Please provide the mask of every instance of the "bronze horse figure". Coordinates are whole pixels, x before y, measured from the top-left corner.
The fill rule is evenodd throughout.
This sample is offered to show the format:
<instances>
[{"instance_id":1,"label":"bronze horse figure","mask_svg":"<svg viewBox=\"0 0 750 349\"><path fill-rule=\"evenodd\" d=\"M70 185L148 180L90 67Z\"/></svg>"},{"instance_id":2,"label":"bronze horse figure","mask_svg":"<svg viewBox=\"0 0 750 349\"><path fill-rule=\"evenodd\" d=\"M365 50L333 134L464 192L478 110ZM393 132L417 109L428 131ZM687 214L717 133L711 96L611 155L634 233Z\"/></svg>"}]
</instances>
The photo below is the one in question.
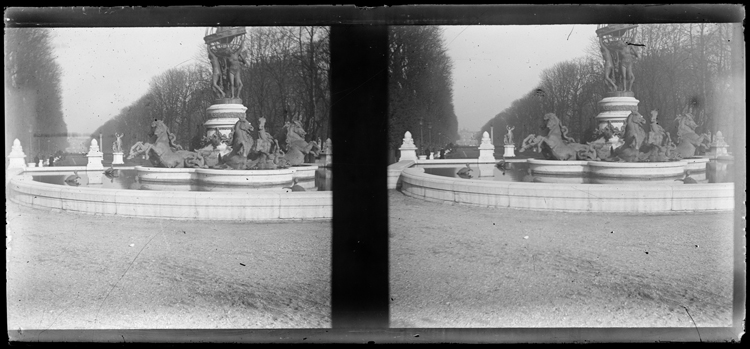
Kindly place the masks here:
<instances>
[{"instance_id":1,"label":"bronze horse figure","mask_svg":"<svg viewBox=\"0 0 750 349\"><path fill-rule=\"evenodd\" d=\"M314 156L318 156L320 149L319 143L314 141L307 142L304 137L306 134L298 120L293 122L286 122L283 127L287 130L286 139L286 143L287 147L285 157L292 166L304 163L305 155L309 154L313 154Z\"/></svg>"},{"instance_id":2,"label":"bronze horse figure","mask_svg":"<svg viewBox=\"0 0 750 349\"><path fill-rule=\"evenodd\" d=\"M614 150L614 160L629 162L637 162L643 160L646 155L641 152L647 137L644 127L646 121L645 120L642 115L637 112L631 112L625 122L623 138L624 144Z\"/></svg>"},{"instance_id":3,"label":"bronze horse figure","mask_svg":"<svg viewBox=\"0 0 750 349\"><path fill-rule=\"evenodd\" d=\"M710 140L710 136L706 134L700 135L700 136L694 131L697 126L693 119L692 115L688 113L682 115L678 115L675 119L678 125L677 130L677 151L682 158L688 158L696 155L696 150L700 150L704 151L708 148L708 144Z\"/></svg>"},{"instance_id":4,"label":"bronze horse figure","mask_svg":"<svg viewBox=\"0 0 750 349\"><path fill-rule=\"evenodd\" d=\"M128 159L131 159L140 154L144 154L148 160L153 156L156 161L151 161L163 167L172 168L180 168L189 167L204 168L206 167L204 159L199 153L183 150L173 142L175 137L169 130L167 126L160 120L155 120L151 125L151 135L156 136L156 141L152 145L151 143L137 142L131 149Z\"/></svg>"},{"instance_id":5,"label":"bronze horse figure","mask_svg":"<svg viewBox=\"0 0 750 349\"><path fill-rule=\"evenodd\" d=\"M544 123L543 127L548 130L547 136L537 135L531 134L524 139L520 151L522 152L531 147L537 147L537 151L541 151L545 158L551 160L597 160L597 154L595 149L591 145L571 142L569 137L565 134L565 130L557 116L553 113L544 114Z\"/></svg>"}]
</instances>

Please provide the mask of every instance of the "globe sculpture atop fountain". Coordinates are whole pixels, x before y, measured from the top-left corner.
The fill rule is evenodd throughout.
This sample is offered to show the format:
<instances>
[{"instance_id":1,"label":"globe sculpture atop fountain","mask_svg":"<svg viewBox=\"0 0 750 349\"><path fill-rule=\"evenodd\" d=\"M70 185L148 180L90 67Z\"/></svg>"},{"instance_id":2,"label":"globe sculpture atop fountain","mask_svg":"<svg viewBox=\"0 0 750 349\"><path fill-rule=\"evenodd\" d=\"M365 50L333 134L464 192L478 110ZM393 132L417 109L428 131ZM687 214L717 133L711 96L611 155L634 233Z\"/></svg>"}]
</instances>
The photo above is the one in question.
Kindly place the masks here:
<instances>
[{"instance_id":1,"label":"globe sculpture atop fountain","mask_svg":"<svg viewBox=\"0 0 750 349\"><path fill-rule=\"evenodd\" d=\"M225 138L229 138L232 128L241 116L245 115L247 108L242 104L241 93L243 85L241 77L241 65L247 65L242 50L246 32L245 27L216 27L207 29L204 39L207 54L212 70L211 81L212 91L217 100L207 109L208 120L204 123L207 137L211 137L214 133L218 133Z\"/></svg>"}]
</instances>

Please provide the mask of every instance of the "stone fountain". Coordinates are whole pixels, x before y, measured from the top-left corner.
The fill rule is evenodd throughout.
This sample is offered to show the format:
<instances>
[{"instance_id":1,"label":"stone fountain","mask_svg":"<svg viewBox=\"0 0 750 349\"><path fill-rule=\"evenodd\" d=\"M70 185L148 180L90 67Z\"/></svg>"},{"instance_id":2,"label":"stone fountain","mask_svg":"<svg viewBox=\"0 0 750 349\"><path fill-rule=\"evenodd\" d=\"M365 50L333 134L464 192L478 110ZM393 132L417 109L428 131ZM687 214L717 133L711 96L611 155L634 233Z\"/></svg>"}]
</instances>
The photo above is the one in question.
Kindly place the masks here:
<instances>
[{"instance_id":1,"label":"stone fountain","mask_svg":"<svg viewBox=\"0 0 750 349\"><path fill-rule=\"evenodd\" d=\"M261 116L255 125L246 118L246 108L239 97L243 87L239 71L243 60L241 49L246 29L239 27L219 27L208 30L204 39L213 70L211 84L217 100L207 109L208 118L203 149L184 150L163 120L154 120L151 125L151 140L134 144L129 150L128 160L142 155L152 166L135 166L126 164L105 170L102 164L103 154L96 139L90 141L87 166L63 166L32 168L26 164L26 157L18 139L13 143L6 175L6 184L9 199L24 206L81 213L164 219L269 221L274 220L330 219L332 215L331 170L305 161L306 154L318 156L321 140L307 142L300 120L291 120L283 126L287 133L286 142L281 144L265 131L265 118ZM134 171L138 186L114 189L102 182L102 175L113 176L115 171ZM38 177L72 175L83 179L76 182L76 186L40 181ZM121 134L117 134L117 139L112 146L115 154L113 165L118 165L118 153L123 154ZM295 182L304 189L319 188L323 191L286 191ZM332 150L330 138L327 142L327 164L331 161ZM257 137L250 132L258 129Z\"/></svg>"},{"instance_id":2,"label":"stone fountain","mask_svg":"<svg viewBox=\"0 0 750 349\"><path fill-rule=\"evenodd\" d=\"M638 57L637 44L631 44L637 25L604 25L597 30L604 64L604 74L603 79L609 90L605 98L600 101L601 112L595 117L598 124L596 132L601 138L587 144L580 144L567 135L567 129L556 115L549 113L543 116L544 135L531 134L522 141L521 152L534 147L546 160L529 160L533 172L551 176L558 175L570 175L574 172L612 180L619 179L650 181L668 181L680 177L687 171L705 173L708 158L696 157L696 152L706 151L709 136L695 134L696 125L690 112L676 116L678 139L674 143L670 136L658 122L658 111L651 110L649 132L646 131L647 121L638 111L638 101L631 90L636 76L632 71L633 62Z\"/></svg>"},{"instance_id":3,"label":"stone fountain","mask_svg":"<svg viewBox=\"0 0 750 349\"><path fill-rule=\"evenodd\" d=\"M243 86L240 72L245 60L241 53L246 31L244 27L219 27L208 29L204 38L207 54L212 66L212 90L216 98L213 104L206 111L208 119L204 124L206 131L203 141L207 146L193 151L183 149L177 143L174 135L162 121L156 119L151 126L151 133L156 139L155 143L138 142L131 148L128 160L140 155L151 160L157 166L151 167L137 166L138 178L145 183L163 183L168 182L187 183L196 181L206 184L205 189L211 190L254 189L290 185L295 178L303 185L312 183L317 165L303 163L308 154L318 157L322 145L320 140L307 142L305 138L306 133L300 120L287 121L284 125L286 132L286 142L282 145L265 130L265 117L259 117L256 125L247 120L246 109L240 97ZM252 136L257 128L257 137Z\"/></svg>"},{"instance_id":4,"label":"stone fountain","mask_svg":"<svg viewBox=\"0 0 750 349\"><path fill-rule=\"evenodd\" d=\"M711 147L710 154L721 160L727 145L717 136L712 143L709 136L696 134L692 115L688 111L676 118L678 136L674 142L658 121L658 111L651 111L650 126L638 111L638 101L632 91L635 76L632 70L634 60L638 57L637 44L632 44L636 25L601 25L597 31L605 67L603 82L609 87L606 96L599 102L600 112L596 117L598 140L582 145L568 135L568 129L553 112L541 116L543 133L528 135L521 143L520 153L532 148L541 154L545 160L513 158L508 150L512 145L512 128L508 127L503 159L493 165L488 135L484 132L479 159L424 160L416 158L410 132L406 132L401 149L401 160L388 167L388 189L399 189L403 194L432 201L473 205L522 209L582 212L683 212L729 210L734 208L734 183L707 179L707 167L713 166L718 174L729 165L696 155ZM506 167L521 162L528 166L528 175L521 181L494 181L483 167L495 165L505 176ZM454 171L465 166L479 170L479 178L446 177L426 173L425 169L444 167ZM688 173L695 181L686 181Z\"/></svg>"}]
</instances>

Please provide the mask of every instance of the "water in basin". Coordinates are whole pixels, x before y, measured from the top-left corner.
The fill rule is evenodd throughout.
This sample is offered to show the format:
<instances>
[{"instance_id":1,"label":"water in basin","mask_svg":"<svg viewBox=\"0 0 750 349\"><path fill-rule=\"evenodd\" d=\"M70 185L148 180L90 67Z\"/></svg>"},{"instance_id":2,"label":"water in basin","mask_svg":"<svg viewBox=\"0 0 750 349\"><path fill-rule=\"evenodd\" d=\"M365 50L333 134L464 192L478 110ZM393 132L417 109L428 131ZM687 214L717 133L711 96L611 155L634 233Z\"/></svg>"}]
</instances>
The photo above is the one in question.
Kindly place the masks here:
<instances>
[{"instance_id":1,"label":"water in basin","mask_svg":"<svg viewBox=\"0 0 750 349\"><path fill-rule=\"evenodd\" d=\"M138 179L136 171L131 169L120 169L118 177L109 177L103 174L102 170L92 171L77 171L80 178L78 187L130 190L184 191L212 191L202 186L196 180L189 183L181 182L170 182L148 183L143 182ZM308 191L331 191L331 169L319 168L315 174L315 178L301 179L297 183ZM73 171L60 171L62 172L32 173L31 175L34 181L58 185L71 186L64 181L70 176L73 175ZM276 191L289 191L285 187L290 187L291 183L288 185L270 187L242 188L243 189L265 190ZM92 183L89 176L96 176L101 178L101 183ZM230 191L238 188L226 187L221 189L224 191ZM211 190L216 190L215 185Z\"/></svg>"},{"instance_id":2,"label":"water in basin","mask_svg":"<svg viewBox=\"0 0 750 349\"><path fill-rule=\"evenodd\" d=\"M473 170L472 178L463 178L457 172L466 165L449 165L445 166L435 165L416 165L424 169L425 173L445 177L490 181L513 182L571 183L588 184L640 183L647 181L639 179L621 178L604 180L583 175L552 175L528 174L529 164L525 162L505 163L505 171L494 166L493 171L493 176L479 176L479 170L476 165L469 165ZM733 163L724 163L720 161L712 160L707 163L706 171L690 174L700 183L726 183L733 182ZM666 179L653 180L647 182L651 182L669 184L683 184L670 177Z\"/></svg>"}]
</instances>

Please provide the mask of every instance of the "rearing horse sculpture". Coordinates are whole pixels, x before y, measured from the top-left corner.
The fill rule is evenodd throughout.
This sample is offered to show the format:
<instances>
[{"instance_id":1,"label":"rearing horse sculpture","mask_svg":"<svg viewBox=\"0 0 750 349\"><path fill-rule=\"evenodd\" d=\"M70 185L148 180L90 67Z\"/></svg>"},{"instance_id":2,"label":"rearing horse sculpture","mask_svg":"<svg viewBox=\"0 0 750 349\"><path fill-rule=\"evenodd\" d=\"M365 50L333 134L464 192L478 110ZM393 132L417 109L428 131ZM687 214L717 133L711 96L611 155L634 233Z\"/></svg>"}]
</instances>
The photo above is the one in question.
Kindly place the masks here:
<instances>
[{"instance_id":1,"label":"rearing horse sculpture","mask_svg":"<svg viewBox=\"0 0 750 349\"><path fill-rule=\"evenodd\" d=\"M615 154L614 160L629 162L637 162L643 160L646 155L641 152L641 150L647 137L644 127L645 124L645 120L642 115L635 111L630 113L625 122L623 136L623 140L624 144L614 150L614 156Z\"/></svg>"},{"instance_id":2,"label":"rearing horse sculpture","mask_svg":"<svg viewBox=\"0 0 750 349\"><path fill-rule=\"evenodd\" d=\"M695 156L696 150L699 149L705 150L711 137L707 134L699 135L694 131L697 126L690 112L682 115L678 115L674 120L678 123L677 140L677 151L681 157L685 158Z\"/></svg>"},{"instance_id":3,"label":"rearing horse sculpture","mask_svg":"<svg viewBox=\"0 0 750 349\"><path fill-rule=\"evenodd\" d=\"M554 113L549 113L543 116L545 123L543 127L549 130L547 136L537 135L531 134L524 139L520 151L522 152L531 147L536 146L542 153L546 159L555 160L597 160L597 155L595 149L589 145L576 143L564 138L563 128L560 121Z\"/></svg>"},{"instance_id":4,"label":"rearing horse sculpture","mask_svg":"<svg viewBox=\"0 0 750 349\"><path fill-rule=\"evenodd\" d=\"M138 142L132 147L128 158L131 159L139 154L145 154L148 160L152 155L158 160L158 164L164 167L172 168L195 167L204 168L206 167L204 159L200 154L194 152L183 150L174 144L174 135L170 133L166 125L160 120L155 120L151 126L151 134L157 137L154 144Z\"/></svg>"},{"instance_id":5,"label":"rearing horse sculpture","mask_svg":"<svg viewBox=\"0 0 750 349\"><path fill-rule=\"evenodd\" d=\"M292 166L304 163L305 157L308 153L318 156L320 145L314 141L307 142L304 137L306 133L303 129L299 121L295 121L291 122L286 122L283 127L287 129L286 140L287 149L285 157Z\"/></svg>"}]
</instances>

